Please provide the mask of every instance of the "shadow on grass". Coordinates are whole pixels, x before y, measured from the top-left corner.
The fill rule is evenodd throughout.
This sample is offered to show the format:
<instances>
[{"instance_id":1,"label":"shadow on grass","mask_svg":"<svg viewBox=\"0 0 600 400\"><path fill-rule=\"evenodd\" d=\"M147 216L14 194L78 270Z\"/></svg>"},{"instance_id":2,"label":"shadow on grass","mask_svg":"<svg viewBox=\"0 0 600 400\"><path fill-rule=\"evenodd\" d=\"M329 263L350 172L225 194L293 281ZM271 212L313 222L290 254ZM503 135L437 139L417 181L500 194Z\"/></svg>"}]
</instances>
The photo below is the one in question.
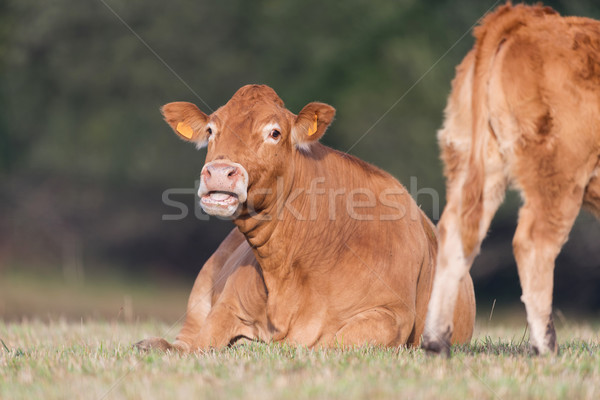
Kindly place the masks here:
<instances>
[{"instance_id":1,"label":"shadow on grass","mask_svg":"<svg viewBox=\"0 0 600 400\"><path fill-rule=\"evenodd\" d=\"M535 355L528 341L521 340L517 342L515 341L503 341L499 339L495 341L489 336L482 339L476 340L469 344L457 345L452 346L452 354L455 355L460 353L468 355L481 355L526 356L531 356Z\"/></svg>"},{"instance_id":2,"label":"shadow on grass","mask_svg":"<svg viewBox=\"0 0 600 400\"><path fill-rule=\"evenodd\" d=\"M529 341L521 340L517 342L512 340L508 341L503 341L499 339L495 341L489 336L482 339L476 340L470 344L458 345L454 345L451 350L453 355L463 354L468 355L522 356L531 357L538 357L531 347ZM559 344L558 355L569 354L583 354L592 356L600 351L600 344L584 340L577 339L573 339Z\"/></svg>"}]
</instances>

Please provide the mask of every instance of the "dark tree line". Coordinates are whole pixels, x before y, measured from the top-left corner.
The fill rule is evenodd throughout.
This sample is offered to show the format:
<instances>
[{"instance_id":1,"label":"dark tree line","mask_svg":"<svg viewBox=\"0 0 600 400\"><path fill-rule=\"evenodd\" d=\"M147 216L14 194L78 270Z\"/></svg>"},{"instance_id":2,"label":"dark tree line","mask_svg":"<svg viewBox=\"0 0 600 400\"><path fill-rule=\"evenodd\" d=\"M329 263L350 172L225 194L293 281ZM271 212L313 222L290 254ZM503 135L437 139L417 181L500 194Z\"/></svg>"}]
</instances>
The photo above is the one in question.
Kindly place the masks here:
<instances>
[{"instance_id":1,"label":"dark tree line","mask_svg":"<svg viewBox=\"0 0 600 400\"><path fill-rule=\"evenodd\" d=\"M99 270L144 271L150 277L174 275L193 276L232 225L222 221L199 221L191 215L180 221L164 221L161 216L174 210L163 203L163 191L179 187L183 193L174 196L193 210L193 188L205 156L177 139L162 121L158 109L164 102L190 100L207 112L220 106L243 84L264 82L274 88L294 113L311 100L321 100L337 107L337 118L323 142L352 153L391 172L408 186L413 176L416 187L436 189L444 206L444 186L436 139L455 66L474 43L469 30L493 3L473 0L435 1L362 1L326 2L313 0L291 1L208 1L106 0L68 1L10 0L0 3L0 273L10 269L54 268L67 274L94 274ZM577 225L557 268L557 302L600 308L600 227L586 216ZM483 299L505 295L516 301L519 290L510 244L520 200L510 195L492 227L491 237L484 244L484 254L475 267L476 284ZM600 7L584 0L547 2L562 13L600 18ZM434 198L425 194L416 199L431 216L436 216Z\"/></svg>"}]
</instances>

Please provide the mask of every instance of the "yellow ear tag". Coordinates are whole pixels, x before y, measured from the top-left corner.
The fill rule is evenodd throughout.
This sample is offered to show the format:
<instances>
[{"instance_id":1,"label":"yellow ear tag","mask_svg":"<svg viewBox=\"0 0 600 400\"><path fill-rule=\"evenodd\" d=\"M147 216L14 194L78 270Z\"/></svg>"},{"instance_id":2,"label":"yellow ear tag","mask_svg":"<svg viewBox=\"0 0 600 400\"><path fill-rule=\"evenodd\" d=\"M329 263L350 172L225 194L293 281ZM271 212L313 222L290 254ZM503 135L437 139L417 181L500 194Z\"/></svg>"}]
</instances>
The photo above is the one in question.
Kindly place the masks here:
<instances>
[{"instance_id":1,"label":"yellow ear tag","mask_svg":"<svg viewBox=\"0 0 600 400\"><path fill-rule=\"evenodd\" d=\"M176 129L180 134L190 140L193 136L193 132L192 128L188 125L180 121L177 125Z\"/></svg>"},{"instance_id":2,"label":"yellow ear tag","mask_svg":"<svg viewBox=\"0 0 600 400\"><path fill-rule=\"evenodd\" d=\"M314 116L314 121L312 126L313 127L309 128L307 135L308 133L308 136L311 136L316 133L317 129L317 124L318 118L316 113Z\"/></svg>"}]
</instances>

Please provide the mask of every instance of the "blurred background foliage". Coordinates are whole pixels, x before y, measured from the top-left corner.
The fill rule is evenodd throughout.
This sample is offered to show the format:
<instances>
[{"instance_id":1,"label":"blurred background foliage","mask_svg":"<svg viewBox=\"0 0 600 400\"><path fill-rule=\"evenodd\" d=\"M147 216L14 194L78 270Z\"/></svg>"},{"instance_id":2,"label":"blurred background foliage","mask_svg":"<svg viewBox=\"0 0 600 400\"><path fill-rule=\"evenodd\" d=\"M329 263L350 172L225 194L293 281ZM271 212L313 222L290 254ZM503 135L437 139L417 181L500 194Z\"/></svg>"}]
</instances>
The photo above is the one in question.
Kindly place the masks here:
<instances>
[{"instance_id":1,"label":"blurred background foliage","mask_svg":"<svg viewBox=\"0 0 600 400\"><path fill-rule=\"evenodd\" d=\"M331 2L311 0L278 1L88 0L4 0L0 7L0 280L23 272L71 285L89 285L103 276L158 285L168 282L185 282L181 291L186 294L198 270L232 226L231 222L195 219L193 188L205 156L176 138L162 120L158 110L163 103L179 100L192 101L207 113L225 103L240 85L263 82L273 87L295 113L309 101L318 100L335 105L338 117L322 141L333 147L350 152L391 172L396 177L411 189L434 188L444 205L444 185L436 140L454 69L473 43L470 28L493 5L493 1L463 0L444 1L384 0ZM588 215L582 214L558 263L556 275L556 306L597 313L600 307L600 226ZM520 291L511 245L520 198L511 193L495 220L473 272L479 303L518 302ZM585 0L545 1L564 14L600 18L600 6ZM171 188L189 189L176 197L190 208L190 216L177 222L162 219L175 210L162 202L163 192ZM433 198L423 191L416 199L433 219L437 218Z\"/></svg>"}]
</instances>

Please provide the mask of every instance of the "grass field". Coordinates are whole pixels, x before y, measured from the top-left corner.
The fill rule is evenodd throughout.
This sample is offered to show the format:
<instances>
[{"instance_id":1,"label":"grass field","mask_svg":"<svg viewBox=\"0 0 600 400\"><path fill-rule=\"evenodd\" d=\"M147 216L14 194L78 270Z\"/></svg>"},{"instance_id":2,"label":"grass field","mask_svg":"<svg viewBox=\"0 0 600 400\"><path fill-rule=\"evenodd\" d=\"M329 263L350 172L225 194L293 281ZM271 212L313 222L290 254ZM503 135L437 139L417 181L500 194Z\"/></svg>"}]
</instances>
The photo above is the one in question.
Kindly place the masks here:
<instances>
[{"instance_id":1,"label":"grass field","mask_svg":"<svg viewBox=\"0 0 600 400\"><path fill-rule=\"evenodd\" d=\"M0 322L0 398L89 399L238 398L281 399L312 398L367 399L388 398L460 399L470 398L485 399L600 399L600 341L598 324L570 324L558 328L561 352L558 357L530 357L522 325L478 325L472 345L456 349L450 360L427 356L420 350L364 347L349 351L327 350L313 350L285 345L252 343L204 354L184 355L155 353L141 354L131 348L131 343L148 336L162 335L172 340L179 327L151 321L134 323L87 321L75 323L60 319L53 321Z\"/></svg>"}]
</instances>

